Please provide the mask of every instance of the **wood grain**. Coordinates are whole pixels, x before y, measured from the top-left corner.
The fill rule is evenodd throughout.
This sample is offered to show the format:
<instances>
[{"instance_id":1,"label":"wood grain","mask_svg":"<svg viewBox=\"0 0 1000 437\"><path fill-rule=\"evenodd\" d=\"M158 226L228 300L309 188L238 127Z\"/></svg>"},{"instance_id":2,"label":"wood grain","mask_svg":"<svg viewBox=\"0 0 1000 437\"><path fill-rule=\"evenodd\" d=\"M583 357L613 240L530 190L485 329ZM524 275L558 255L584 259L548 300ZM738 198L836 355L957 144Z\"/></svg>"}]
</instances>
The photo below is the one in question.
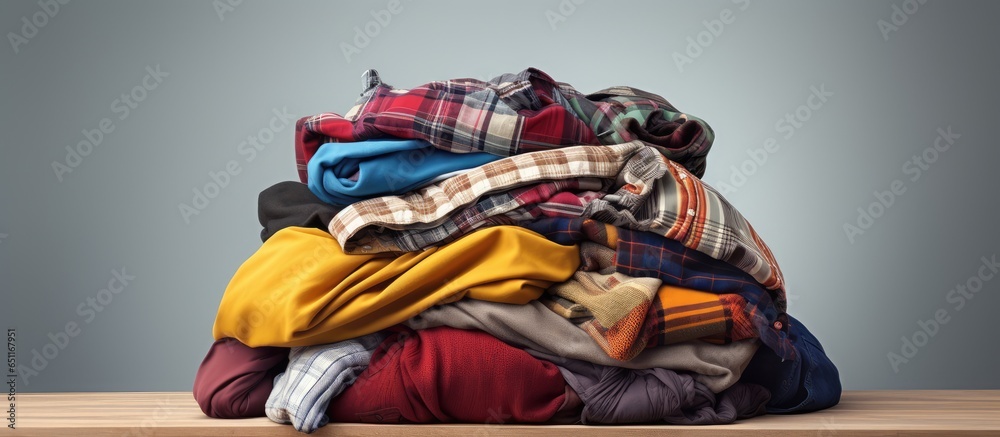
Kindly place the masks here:
<instances>
[{"instance_id":1,"label":"wood grain","mask_svg":"<svg viewBox=\"0 0 1000 437\"><path fill-rule=\"evenodd\" d=\"M463 425L390 425L330 424L311 435L320 436L397 436L404 437L441 436L524 437L562 435L581 437L614 435L619 436L804 436L987 435L1000 437L1000 390L950 391L846 391L839 406L824 411L797 415L767 415L729 425L680 427L659 425L602 427L598 426ZM229 420L207 418L198 408L191 394L186 392L162 393L77 393L21 394L17 396L17 430L5 429L1 436L192 436L304 436L288 425L276 424L265 418Z\"/></svg>"}]
</instances>

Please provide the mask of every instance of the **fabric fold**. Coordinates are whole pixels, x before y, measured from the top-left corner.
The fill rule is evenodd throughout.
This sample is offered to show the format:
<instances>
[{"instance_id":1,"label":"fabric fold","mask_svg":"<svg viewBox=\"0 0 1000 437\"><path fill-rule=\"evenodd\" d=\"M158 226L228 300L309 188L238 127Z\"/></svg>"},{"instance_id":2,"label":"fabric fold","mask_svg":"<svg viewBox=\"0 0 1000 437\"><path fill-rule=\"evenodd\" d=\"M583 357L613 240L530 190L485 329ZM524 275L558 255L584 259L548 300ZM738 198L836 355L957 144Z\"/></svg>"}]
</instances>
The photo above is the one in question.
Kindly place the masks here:
<instances>
[{"instance_id":1,"label":"fabric fold","mask_svg":"<svg viewBox=\"0 0 1000 437\"><path fill-rule=\"evenodd\" d=\"M441 326L484 331L507 343L524 349L532 355L537 353L583 361L606 366L616 366L634 369L663 368L687 372L715 392L721 392L737 381L759 345L756 340L744 340L725 345L717 345L699 341L693 341L646 349L630 360L623 361L612 358L584 331L568 320L547 309L541 302L533 301L523 305L516 305L470 300L464 300L444 305L438 305L428 309L406 322L407 326L416 329L424 329Z\"/></svg>"},{"instance_id":2,"label":"fabric fold","mask_svg":"<svg viewBox=\"0 0 1000 437\"><path fill-rule=\"evenodd\" d=\"M581 215L587 203L606 194L613 181L609 179L589 178L577 178L540 183L486 195L472 205L429 223L412 223L403 229L369 228L361 231L346 246L348 250L367 247L385 247L383 241L390 236L395 242L393 252L396 247L417 249L447 244L474 230L493 226L510 225L520 225L540 217L552 216L567 217L577 217Z\"/></svg>"},{"instance_id":3,"label":"fabric fold","mask_svg":"<svg viewBox=\"0 0 1000 437\"><path fill-rule=\"evenodd\" d=\"M263 228L261 232L261 240L265 242L278 231L287 227L299 227L320 229L326 231L331 220L342 208L332 206L322 201L309 190L306 184L295 182L287 181L278 183L263 190L258 197L258 219Z\"/></svg>"},{"instance_id":4,"label":"fabric fold","mask_svg":"<svg viewBox=\"0 0 1000 437\"><path fill-rule=\"evenodd\" d=\"M385 340L373 355L368 368L360 375L355 383L330 403L328 413L333 422L390 423L426 423L449 422L484 423L541 423L549 421L567 403L565 383L557 367L549 362L539 360L482 332L441 327L419 331L402 328Z\"/></svg>"},{"instance_id":5,"label":"fabric fold","mask_svg":"<svg viewBox=\"0 0 1000 437\"><path fill-rule=\"evenodd\" d=\"M295 153L301 181L306 182L308 162L322 144L352 142L388 137L424 140L442 150L459 153L484 152L499 156L507 156L568 146L610 144L641 140L655 147L667 158L677 161L699 176L704 173L706 158L715 135L706 122L689 114L682 113L660 96L630 87L617 86L589 95L582 94L566 83L557 82L540 70L529 68L517 73L500 75L487 82L469 78L430 82L407 90L387 86L375 70L365 71L363 90L355 105L344 115L324 113L300 119L296 124Z\"/></svg>"},{"instance_id":6,"label":"fabric fold","mask_svg":"<svg viewBox=\"0 0 1000 437\"><path fill-rule=\"evenodd\" d=\"M627 229L653 233L676 241L687 247L740 269L769 291L779 312L785 311L787 304L781 271L771 251L747 220L717 192L680 166L639 142L608 146L578 146L519 155L495 161L439 183L430 185L403 196L387 196L370 199L345 207L330 223L330 232L348 253L406 252L433 247L436 243L424 244L401 235L398 231L422 226L439 224L488 193L508 191L527 184L584 177L614 178L615 184L603 195L589 199L579 216ZM466 224L466 228L476 228L481 222Z\"/></svg>"},{"instance_id":7,"label":"fabric fold","mask_svg":"<svg viewBox=\"0 0 1000 437\"><path fill-rule=\"evenodd\" d=\"M761 385L768 389L773 395L767 406L768 413L778 414L811 412L832 407L838 404L842 393L842 388L838 370L818 340L803 324L793 317L789 317L790 331L789 337L796 350L797 359L787 360L765 348L758 350L746 369L745 381Z\"/></svg>"},{"instance_id":8,"label":"fabric fold","mask_svg":"<svg viewBox=\"0 0 1000 437\"><path fill-rule=\"evenodd\" d=\"M285 369L288 359L288 348L274 347L251 348L232 338L223 338L214 342L202 362L196 374L192 393L201 410L209 417L222 418L234 418L261 417L265 415L265 403L272 389L274 377Z\"/></svg>"},{"instance_id":9,"label":"fabric fold","mask_svg":"<svg viewBox=\"0 0 1000 437\"><path fill-rule=\"evenodd\" d=\"M452 178L425 187L403 196L384 196L355 203L344 208L330 223L330 231L348 253L408 252L435 246L440 241L419 242L405 239L406 231L415 228L429 228L437 225L489 194L500 194L531 185L549 182L591 178L608 180L608 192L615 195L615 199L636 199L630 203L639 203L651 193L653 181L665 172L664 160L652 149L638 142L609 146L580 146L520 155L492 162ZM478 224L471 224L465 230L477 228ZM404 238L400 238L395 231L403 231Z\"/></svg>"},{"instance_id":10,"label":"fabric fold","mask_svg":"<svg viewBox=\"0 0 1000 437\"><path fill-rule=\"evenodd\" d=\"M368 198L405 193L425 185L442 175L451 174L479 166L497 160L499 156L483 153L454 153L436 149L424 140L375 139L351 143L328 143L319 147L307 164L309 190L324 202L337 206L345 206Z\"/></svg>"},{"instance_id":11,"label":"fabric fold","mask_svg":"<svg viewBox=\"0 0 1000 437\"><path fill-rule=\"evenodd\" d=\"M578 271L570 280L551 286L546 292L586 308L587 316L573 320L595 340L608 355L618 360L629 360L646 348L695 340L699 340L722 344L740 340L757 338L757 333L745 312L746 302L738 295L721 295L662 284L658 278L632 278L619 273L603 274L595 272ZM546 304L550 309L556 304Z\"/></svg>"},{"instance_id":12,"label":"fabric fold","mask_svg":"<svg viewBox=\"0 0 1000 437\"><path fill-rule=\"evenodd\" d=\"M528 223L523 226L562 244L579 244L582 270L607 274L615 272L638 278L649 277L660 279L665 284L718 294L723 307L727 308L733 323L731 333L740 338L747 338L751 329L763 343L784 359L794 359L797 351L788 337L788 315L777 304L777 299L784 299L783 292L765 289L752 277L744 271L701 252L686 247L678 241L651 233L628 230L590 219L549 218Z\"/></svg>"},{"instance_id":13,"label":"fabric fold","mask_svg":"<svg viewBox=\"0 0 1000 437\"><path fill-rule=\"evenodd\" d=\"M559 368L567 383L579 396L584 405L581 417L582 424L607 424L660 423L690 425L730 424L736 420L764 414L769 395L768 391L759 385L738 382L718 395L688 375L661 368L647 369L628 369L598 365L574 360L561 360ZM545 355L538 356L546 360Z\"/></svg>"},{"instance_id":14,"label":"fabric fold","mask_svg":"<svg viewBox=\"0 0 1000 437\"><path fill-rule=\"evenodd\" d=\"M579 248L554 243L527 229L500 225L472 233L447 246L397 255L346 255L330 234L317 229L290 227L276 232L236 272L222 297L213 329L216 338L233 337L250 346L306 346L340 341L375 332L404 321L437 303L449 302L465 298L523 304L538 298L549 285L568 279L579 266Z\"/></svg>"},{"instance_id":15,"label":"fabric fold","mask_svg":"<svg viewBox=\"0 0 1000 437\"><path fill-rule=\"evenodd\" d=\"M287 369L275 378L273 388L265 404L265 411L268 418L278 423L290 423L297 431L310 433L323 426L329 421L326 411L331 400L356 381L357 376L367 368L373 352L389 334L378 332L336 343L304 347L291 348Z\"/></svg>"}]
</instances>

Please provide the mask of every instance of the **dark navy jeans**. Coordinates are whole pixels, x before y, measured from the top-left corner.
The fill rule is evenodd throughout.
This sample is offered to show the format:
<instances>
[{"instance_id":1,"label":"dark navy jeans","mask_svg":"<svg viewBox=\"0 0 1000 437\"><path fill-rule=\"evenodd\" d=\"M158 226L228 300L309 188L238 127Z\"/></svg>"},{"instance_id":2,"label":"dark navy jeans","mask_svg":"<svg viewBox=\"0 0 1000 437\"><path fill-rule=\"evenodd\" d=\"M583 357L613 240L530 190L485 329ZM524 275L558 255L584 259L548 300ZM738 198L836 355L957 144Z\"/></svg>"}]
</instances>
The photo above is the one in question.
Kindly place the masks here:
<instances>
[{"instance_id":1,"label":"dark navy jeans","mask_svg":"<svg viewBox=\"0 0 1000 437\"><path fill-rule=\"evenodd\" d=\"M838 370L826 354L821 344L801 322L790 316L790 325L788 334L797 352L797 360L783 360L768 347L760 347L741 377L741 381L759 384L771 391L771 398L767 405L767 412L776 414L809 412L832 407L839 402L842 390Z\"/></svg>"}]
</instances>

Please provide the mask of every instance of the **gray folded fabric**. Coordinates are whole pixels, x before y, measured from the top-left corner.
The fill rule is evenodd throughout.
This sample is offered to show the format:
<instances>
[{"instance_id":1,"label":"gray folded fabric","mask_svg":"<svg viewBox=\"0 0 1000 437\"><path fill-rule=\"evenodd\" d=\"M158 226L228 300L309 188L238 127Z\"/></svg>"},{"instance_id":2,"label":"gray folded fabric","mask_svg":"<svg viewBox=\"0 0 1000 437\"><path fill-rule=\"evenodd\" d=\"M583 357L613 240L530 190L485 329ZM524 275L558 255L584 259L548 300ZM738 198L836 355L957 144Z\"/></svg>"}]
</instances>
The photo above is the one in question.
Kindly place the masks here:
<instances>
[{"instance_id":1,"label":"gray folded fabric","mask_svg":"<svg viewBox=\"0 0 1000 437\"><path fill-rule=\"evenodd\" d=\"M646 349L630 361L621 361L610 357L586 332L537 301L524 305L518 305L479 301L469 299L429 308L404 324L414 329L424 329L439 326L482 330L505 342L522 348L534 356L546 355L548 360L559 366L562 359L578 360L605 366L614 366L632 369L650 369L659 368L693 373L694 379L716 393L723 391L737 382L759 345L758 340L750 339L723 345L718 345L697 341L693 341Z\"/></svg>"},{"instance_id":2,"label":"gray folded fabric","mask_svg":"<svg viewBox=\"0 0 1000 437\"><path fill-rule=\"evenodd\" d=\"M286 371L276 376L273 389L265 404L265 412L268 418L278 423L290 423L300 432L310 433L325 425L329 421L326 411L330 401L353 383L359 374L367 368L373 352L386 337L379 331L362 337L335 343L304 347L291 348L289 364Z\"/></svg>"},{"instance_id":3,"label":"gray folded fabric","mask_svg":"<svg viewBox=\"0 0 1000 437\"><path fill-rule=\"evenodd\" d=\"M580 422L584 424L613 424L660 423L690 425L728 424L738 420L763 414L770 395L766 389L758 385L738 382L718 395L689 375L661 368L651 369L630 369L598 365L582 361L561 359L562 363L558 366L568 385L573 388L584 404ZM538 358L548 360L560 358L538 354Z\"/></svg>"}]
</instances>

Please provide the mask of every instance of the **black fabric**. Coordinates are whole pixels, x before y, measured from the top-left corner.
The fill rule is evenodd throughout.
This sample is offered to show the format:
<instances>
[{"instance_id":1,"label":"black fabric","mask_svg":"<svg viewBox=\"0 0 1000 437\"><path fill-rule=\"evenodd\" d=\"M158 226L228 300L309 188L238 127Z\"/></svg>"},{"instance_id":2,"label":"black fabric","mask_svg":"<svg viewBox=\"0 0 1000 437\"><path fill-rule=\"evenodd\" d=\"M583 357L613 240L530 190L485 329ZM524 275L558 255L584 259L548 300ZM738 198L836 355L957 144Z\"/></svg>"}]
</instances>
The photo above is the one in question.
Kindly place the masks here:
<instances>
[{"instance_id":1,"label":"black fabric","mask_svg":"<svg viewBox=\"0 0 1000 437\"><path fill-rule=\"evenodd\" d=\"M299 182L286 181L278 183L264 190L259 194L258 203L258 218L263 228L261 232L261 240L266 242L273 234L282 229L289 227L296 227L317 228L328 232L328 226L333 217L340 212L341 208L323 202L308 189L307 185Z\"/></svg>"}]
</instances>

